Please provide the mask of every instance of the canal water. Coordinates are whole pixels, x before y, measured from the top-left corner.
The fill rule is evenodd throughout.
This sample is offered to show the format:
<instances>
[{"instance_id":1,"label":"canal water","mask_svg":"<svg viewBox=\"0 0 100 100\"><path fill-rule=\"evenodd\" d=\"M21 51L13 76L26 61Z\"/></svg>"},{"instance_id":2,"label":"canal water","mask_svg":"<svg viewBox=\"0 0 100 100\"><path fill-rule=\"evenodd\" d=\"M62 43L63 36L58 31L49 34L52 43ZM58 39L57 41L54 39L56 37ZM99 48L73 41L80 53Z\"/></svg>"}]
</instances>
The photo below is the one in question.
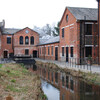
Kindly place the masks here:
<instances>
[{"instance_id":1,"label":"canal water","mask_svg":"<svg viewBox=\"0 0 100 100\"><path fill-rule=\"evenodd\" d=\"M83 81L78 78L74 77L69 74L67 74L63 72L57 71L53 69L49 69L45 67L38 66L37 69L36 73L41 77L42 89L46 95L48 99L49 100L100 100L100 86L92 84L89 84Z\"/></svg>"},{"instance_id":2,"label":"canal water","mask_svg":"<svg viewBox=\"0 0 100 100\"><path fill-rule=\"evenodd\" d=\"M45 93L48 99L49 100L60 100L60 91L56 88L47 82L43 80L41 80L42 85L42 89L44 93L44 95Z\"/></svg>"}]
</instances>

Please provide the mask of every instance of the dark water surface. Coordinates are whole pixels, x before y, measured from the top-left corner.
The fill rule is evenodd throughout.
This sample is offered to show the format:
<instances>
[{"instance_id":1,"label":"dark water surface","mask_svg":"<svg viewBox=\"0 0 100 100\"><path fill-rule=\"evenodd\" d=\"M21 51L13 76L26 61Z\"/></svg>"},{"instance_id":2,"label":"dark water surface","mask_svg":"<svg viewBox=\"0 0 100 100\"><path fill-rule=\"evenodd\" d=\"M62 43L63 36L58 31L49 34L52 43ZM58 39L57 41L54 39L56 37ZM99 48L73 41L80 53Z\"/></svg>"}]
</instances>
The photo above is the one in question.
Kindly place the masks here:
<instances>
[{"instance_id":1,"label":"dark water surface","mask_svg":"<svg viewBox=\"0 0 100 100\"><path fill-rule=\"evenodd\" d=\"M58 71L49 69L46 69L46 67L39 67L38 65L37 70L37 74L41 76L40 77L44 80L41 80L42 84L42 88L45 94L47 95L48 99L49 100L100 100L100 86L91 84L89 84L83 81L78 79L79 78L74 77L69 74L67 74L63 72Z\"/></svg>"}]
</instances>

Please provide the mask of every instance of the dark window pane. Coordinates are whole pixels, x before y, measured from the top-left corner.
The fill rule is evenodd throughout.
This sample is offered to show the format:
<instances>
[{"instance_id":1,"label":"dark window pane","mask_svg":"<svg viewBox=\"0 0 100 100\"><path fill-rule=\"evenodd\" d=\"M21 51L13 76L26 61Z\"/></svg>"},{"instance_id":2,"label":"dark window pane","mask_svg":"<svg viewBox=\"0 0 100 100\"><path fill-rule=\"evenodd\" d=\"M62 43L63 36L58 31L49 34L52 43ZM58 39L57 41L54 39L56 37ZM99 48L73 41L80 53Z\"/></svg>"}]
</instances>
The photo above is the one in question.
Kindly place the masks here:
<instances>
[{"instance_id":1,"label":"dark window pane","mask_svg":"<svg viewBox=\"0 0 100 100\"><path fill-rule=\"evenodd\" d=\"M92 24L87 24L85 25L86 35L92 35Z\"/></svg>"},{"instance_id":2,"label":"dark window pane","mask_svg":"<svg viewBox=\"0 0 100 100\"><path fill-rule=\"evenodd\" d=\"M64 81L65 83L64 77L63 75L62 78L62 86L64 86Z\"/></svg>"},{"instance_id":3,"label":"dark window pane","mask_svg":"<svg viewBox=\"0 0 100 100\"><path fill-rule=\"evenodd\" d=\"M62 37L64 37L64 27L62 30Z\"/></svg>"},{"instance_id":4,"label":"dark window pane","mask_svg":"<svg viewBox=\"0 0 100 100\"><path fill-rule=\"evenodd\" d=\"M52 76L51 79L52 77L52 83L53 81L53 71L52 74L51 72Z\"/></svg>"},{"instance_id":5,"label":"dark window pane","mask_svg":"<svg viewBox=\"0 0 100 100\"><path fill-rule=\"evenodd\" d=\"M58 74L59 73L55 72L55 82L58 83Z\"/></svg>"},{"instance_id":6,"label":"dark window pane","mask_svg":"<svg viewBox=\"0 0 100 100\"><path fill-rule=\"evenodd\" d=\"M50 72L48 70L48 80L50 80Z\"/></svg>"},{"instance_id":7,"label":"dark window pane","mask_svg":"<svg viewBox=\"0 0 100 100\"><path fill-rule=\"evenodd\" d=\"M68 23L68 15L66 15L66 20Z\"/></svg>"},{"instance_id":8,"label":"dark window pane","mask_svg":"<svg viewBox=\"0 0 100 100\"><path fill-rule=\"evenodd\" d=\"M70 77L66 76L66 88L70 87L69 86L69 78Z\"/></svg>"},{"instance_id":9,"label":"dark window pane","mask_svg":"<svg viewBox=\"0 0 100 100\"><path fill-rule=\"evenodd\" d=\"M62 47L62 56L64 56L64 47Z\"/></svg>"},{"instance_id":10,"label":"dark window pane","mask_svg":"<svg viewBox=\"0 0 100 100\"><path fill-rule=\"evenodd\" d=\"M73 92L74 88L74 83L72 79L70 81L70 88Z\"/></svg>"},{"instance_id":11,"label":"dark window pane","mask_svg":"<svg viewBox=\"0 0 100 100\"><path fill-rule=\"evenodd\" d=\"M29 44L29 39L27 35L25 38L25 44Z\"/></svg>"},{"instance_id":12,"label":"dark window pane","mask_svg":"<svg viewBox=\"0 0 100 100\"><path fill-rule=\"evenodd\" d=\"M85 53L86 57L87 57L91 56L92 58L92 47L87 47L86 46L85 51L86 55Z\"/></svg>"},{"instance_id":13,"label":"dark window pane","mask_svg":"<svg viewBox=\"0 0 100 100\"><path fill-rule=\"evenodd\" d=\"M11 37L7 37L7 44L11 44Z\"/></svg>"},{"instance_id":14,"label":"dark window pane","mask_svg":"<svg viewBox=\"0 0 100 100\"><path fill-rule=\"evenodd\" d=\"M31 44L34 44L34 37L32 35L31 40Z\"/></svg>"},{"instance_id":15,"label":"dark window pane","mask_svg":"<svg viewBox=\"0 0 100 100\"><path fill-rule=\"evenodd\" d=\"M51 48L51 53L53 56L53 45Z\"/></svg>"},{"instance_id":16,"label":"dark window pane","mask_svg":"<svg viewBox=\"0 0 100 100\"><path fill-rule=\"evenodd\" d=\"M71 57L73 57L73 47L71 47Z\"/></svg>"},{"instance_id":17,"label":"dark window pane","mask_svg":"<svg viewBox=\"0 0 100 100\"><path fill-rule=\"evenodd\" d=\"M50 50L49 52L49 46L48 49L48 56L49 54Z\"/></svg>"},{"instance_id":18,"label":"dark window pane","mask_svg":"<svg viewBox=\"0 0 100 100\"><path fill-rule=\"evenodd\" d=\"M22 44L23 44L23 38L24 37L20 36L19 43Z\"/></svg>"},{"instance_id":19,"label":"dark window pane","mask_svg":"<svg viewBox=\"0 0 100 100\"><path fill-rule=\"evenodd\" d=\"M29 49L25 49L25 55L29 55Z\"/></svg>"}]
</instances>

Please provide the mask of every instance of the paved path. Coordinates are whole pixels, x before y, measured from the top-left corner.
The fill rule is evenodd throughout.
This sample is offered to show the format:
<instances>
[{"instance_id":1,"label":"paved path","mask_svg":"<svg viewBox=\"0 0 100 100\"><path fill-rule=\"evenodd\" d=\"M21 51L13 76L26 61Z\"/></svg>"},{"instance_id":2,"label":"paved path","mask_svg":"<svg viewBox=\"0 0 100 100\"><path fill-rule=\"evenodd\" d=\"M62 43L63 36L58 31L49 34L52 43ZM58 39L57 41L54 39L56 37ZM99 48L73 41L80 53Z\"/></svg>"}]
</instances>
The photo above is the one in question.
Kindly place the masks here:
<instances>
[{"instance_id":1,"label":"paved path","mask_svg":"<svg viewBox=\"0 0 100 100\"><path fill-rule=\"evenodd\" d=\"M64 68L68 68L74 70L78 70L76 71L80 70L84 72L86 72L99 73L100 75L100 66L98 65L91 65L93 66L87 65L77 65L73 64L73 65L68 63L59 61L47 60L36 58L34 59L37 61L45 62L46 63L47 62L54 63L60 67Z\"/></svg>"}]
</instances>

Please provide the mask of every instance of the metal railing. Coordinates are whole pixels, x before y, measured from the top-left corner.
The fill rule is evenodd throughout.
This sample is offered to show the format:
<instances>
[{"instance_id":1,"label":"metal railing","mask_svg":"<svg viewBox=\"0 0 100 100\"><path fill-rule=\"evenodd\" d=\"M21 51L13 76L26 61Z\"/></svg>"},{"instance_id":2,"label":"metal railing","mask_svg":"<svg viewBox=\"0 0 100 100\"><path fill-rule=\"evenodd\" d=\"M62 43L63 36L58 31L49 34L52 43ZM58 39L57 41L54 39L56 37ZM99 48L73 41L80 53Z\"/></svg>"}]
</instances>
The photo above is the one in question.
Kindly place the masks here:
<instances>
[{"instance_id":1,"label":"metal railing","mask_svg":"<svg viewBox=\"0 0 100 100\"><path fill-rule=\"evenodd\" d=\"M89 70L87 71L97 70L98 66L99 66L98 63L98 58L93 59L92 57L91 59L85 58L69 58L69 60L67 64L68 64L68 67L73 68L79 69L82 70Z\"/></svg>"}]
</instances>

